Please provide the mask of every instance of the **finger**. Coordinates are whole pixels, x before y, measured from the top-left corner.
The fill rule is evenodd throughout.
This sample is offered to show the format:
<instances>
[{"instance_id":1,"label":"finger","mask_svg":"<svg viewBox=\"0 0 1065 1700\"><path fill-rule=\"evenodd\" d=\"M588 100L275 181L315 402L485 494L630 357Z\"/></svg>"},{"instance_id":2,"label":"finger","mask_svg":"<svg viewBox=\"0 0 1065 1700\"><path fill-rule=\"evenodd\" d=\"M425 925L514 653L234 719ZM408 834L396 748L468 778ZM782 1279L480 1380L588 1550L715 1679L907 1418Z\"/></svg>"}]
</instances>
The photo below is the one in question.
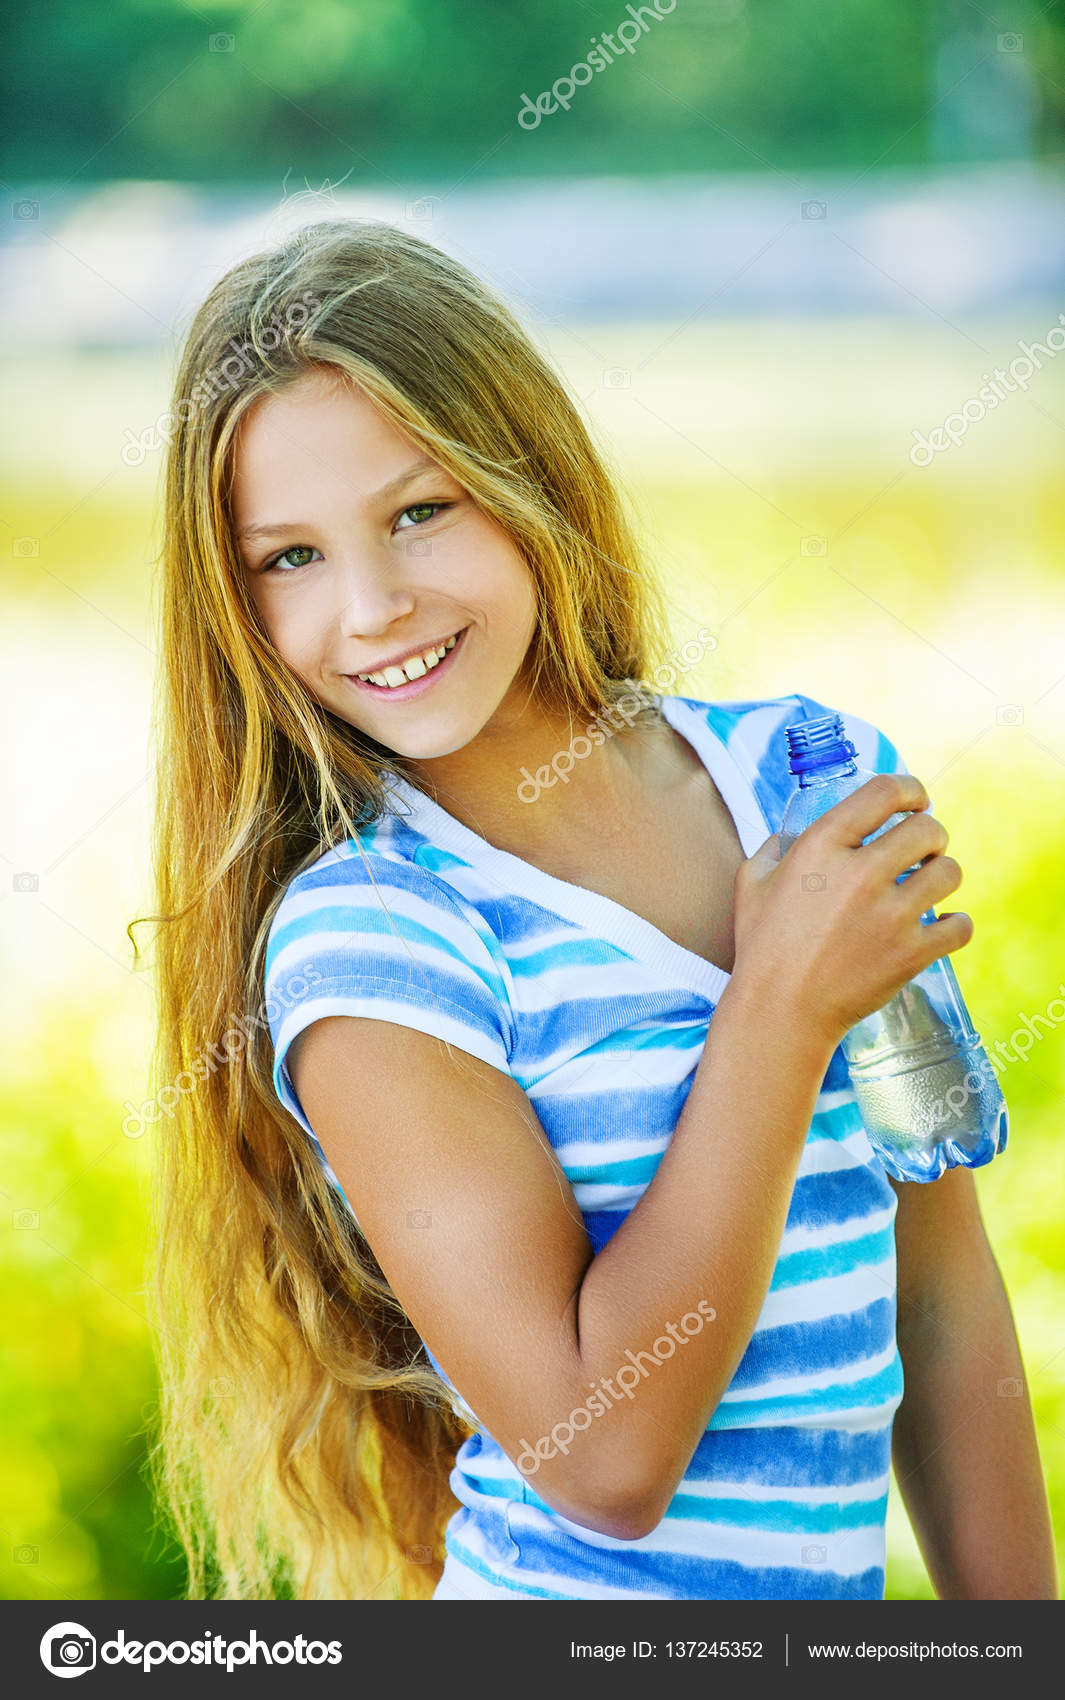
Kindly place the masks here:
<instances>
[{"instance_id":1,"label":"finger","mask_svg":"<svg viewBox=\"0 0 1065 1700\"><path fill-rule=\"evenodd\" d=\"M962 882L963 874L959 863L948 855L936 855L902 881L898 888L905 900L922 914L958 889Z\"/></svg>"},{"instance_id":2,"label":"finger","mask_svg":"<svg viewBox=\"0 0 1065 1700\"><path fill-rule=\"evenodd\" d=\"M876 862L896 876L924 860L945 853L949 843L949 834L941 822L927 812L920 811L910 813L863 847L863 855L867 860Z\"/></svg>"},{"instance_id":3,"label":"finger","mask_svg":"<svg viewBox=\"0 0 1065 1700\"><path fill-rule=\"evenodd\" d=\"M868 836L886 823L893 814L914 811L920 812L930 807L930 800L923 784L916 776L905 774L881 774L875 776L824 813L808 830L817 830L835 843L855 848L860 847Z\"/></svg>"}]
</instances>

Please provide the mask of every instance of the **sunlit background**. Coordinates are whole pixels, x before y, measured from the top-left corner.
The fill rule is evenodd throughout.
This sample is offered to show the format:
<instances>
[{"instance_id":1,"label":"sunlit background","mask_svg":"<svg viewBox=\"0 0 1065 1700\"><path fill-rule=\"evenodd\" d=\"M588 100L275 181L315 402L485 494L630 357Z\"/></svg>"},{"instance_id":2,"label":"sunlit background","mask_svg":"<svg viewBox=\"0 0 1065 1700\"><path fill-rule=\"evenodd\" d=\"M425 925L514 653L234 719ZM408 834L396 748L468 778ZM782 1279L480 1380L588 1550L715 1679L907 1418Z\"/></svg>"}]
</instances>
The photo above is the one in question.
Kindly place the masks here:
<instances>
[{"instance_id":1,"label":"sunlit background","mask_svg":"<svg viewBox=\"0 0 1065 1700\"><path fill-rule=\"evenodd\" d=\"M707 625L717 647L676 689L722 700L802 692L879 724L927 786L962 868L975 939L953 962L983 1040L1023 1051L1001 1077L1012 1119L1010 1149L977 1177L981 1204L1014 1307L1060 1539L1065 1533L1065 1167L1062 1150L1065 871L1065 587L1061 568L1065 378L1065 226L1062 186L1065 38L1062 7L883 0L681 0L589 79L570 69L633 13L617 0L409 0L193 5L117 0L97 13L55 0L16 19L4 74L23 126L7 162L0 277L5 311L3 708L7 717L2 852L4 1007L2 1258L9 1337L0 1367L3 1426L0 1589L12 1598L180 1598L184 1564L156 1520L143 1469L155 1384L143 1303L146 1209L155 1128L130 1138L122 1126L149 1093L150 964L134 972L126 923L149 908L151 624L163 424L180 334L205 290L233 260L312 217L348 212L387 218L445 247L492 282L559 366L633 502L669 592L678 646ZM889 1515L888 1597L933 1597L894 1482ZM979 398L996 369L1010 377L993 409ZM968 1446L962 1410L952 1444Z\"/></svg>"}]
</instances>

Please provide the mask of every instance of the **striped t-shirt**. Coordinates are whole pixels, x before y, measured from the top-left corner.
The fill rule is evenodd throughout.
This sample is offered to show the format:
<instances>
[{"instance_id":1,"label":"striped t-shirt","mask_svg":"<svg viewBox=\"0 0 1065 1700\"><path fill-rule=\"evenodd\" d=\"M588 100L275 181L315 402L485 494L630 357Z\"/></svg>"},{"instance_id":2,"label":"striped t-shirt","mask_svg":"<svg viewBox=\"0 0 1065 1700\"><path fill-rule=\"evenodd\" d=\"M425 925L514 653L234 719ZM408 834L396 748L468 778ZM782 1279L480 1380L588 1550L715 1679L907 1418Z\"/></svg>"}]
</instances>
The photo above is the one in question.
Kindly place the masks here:
<instances>
[{"instance_id":1,"label":"striped t-shirt","mask_svg":"<svg viewBox=\"0 0 1065 1700\"><path fill-rule=\"evenodd\" d=\"M651 1181L683 1107L727 973L691 952L618 902L546 873L490 843L394 773L389 811L354 841L341 842L291 880L271 926L264 973L276 1092L312 1141L329 1180L343 1193L294 1092L284 1059L293 1038L316 1019L337 1013L389 1020L437 1035L510 1075L523 1087L570 1182L595 1253L608 1241ZM904 1385L896 1339L895 1196L866 1136L840 1049L825 1074L802 1155L771 1283L748 1346L659 1525L637 1541L608 1537L560 1515L490 1435L426 1349L458 1412L477 1430L459 1449L449 1483L460 1504L447 1524L445 1569L434 1599L882 1599L891 1427ZM664 718L697 751L728 808L747 857L778 829L792 786L783 727L830 711L799 694L772 700L713 703L682 697L660 698ZM907 772L892 744L871 723L843 714L861 768Z\"/></svg>"}]
</instances>

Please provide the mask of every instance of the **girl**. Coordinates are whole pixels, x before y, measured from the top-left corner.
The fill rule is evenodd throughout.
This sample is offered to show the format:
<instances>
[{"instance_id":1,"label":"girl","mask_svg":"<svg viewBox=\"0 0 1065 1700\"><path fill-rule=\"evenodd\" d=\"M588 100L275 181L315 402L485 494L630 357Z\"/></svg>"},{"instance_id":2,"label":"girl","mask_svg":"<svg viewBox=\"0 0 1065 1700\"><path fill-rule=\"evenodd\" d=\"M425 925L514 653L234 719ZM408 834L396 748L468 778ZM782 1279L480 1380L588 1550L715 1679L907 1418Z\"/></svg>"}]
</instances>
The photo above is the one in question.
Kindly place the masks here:
<instances>
[{"instance_id":1,"label":"girl","mask_svg":"<svg viewBox=\"0 0 1065 1700\"><path fill-rule=\"evenodd\" d=\"M776 834L790 785L782 728L826 709L805 695L720 704L660 692L708 647L705 627L666 664L667 622L611 479L561 384L507 310L455 259L382 223L319 223L225 275L196 314L179 369L167 476L161 765L155 859L161 919L159 1077L180 1087L159 1153L154 1301L163 1391L156 1478L190 1562L189 1597L575 1599L882 1598L889 1453L940 1597L1055 1596L1047 1506L1026 1397L1014 1328L967 1170L925 1186L895 1187L872 1155L838 1041L930 961L969 942L967 914L918 919L961 882L926 793L874 725L847 715L846 732L878 777L815 823L781 862ZM872 844L862 842L896 810L907 817Z\"/></svg>"}]
</instances>

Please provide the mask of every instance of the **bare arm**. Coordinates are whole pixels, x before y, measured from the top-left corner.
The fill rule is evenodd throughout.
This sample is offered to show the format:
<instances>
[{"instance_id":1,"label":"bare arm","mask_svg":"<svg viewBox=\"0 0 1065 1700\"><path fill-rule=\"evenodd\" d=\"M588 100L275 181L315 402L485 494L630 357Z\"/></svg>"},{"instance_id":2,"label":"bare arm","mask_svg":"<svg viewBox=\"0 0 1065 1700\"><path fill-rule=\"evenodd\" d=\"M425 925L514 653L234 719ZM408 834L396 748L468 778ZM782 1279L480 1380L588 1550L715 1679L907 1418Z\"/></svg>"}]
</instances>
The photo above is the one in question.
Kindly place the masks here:
<instances>
[{"instance_id":1,"label":"bare arm","mask_svg":"<svg viewBox=\"0 0 1065 1700\"><path fill-rule=\"evenodd\" d=\"M906 1389L893 1426L893 1460L901 1494L939 1599L1056 1599L1058 1594L1050 1516L1021 1355L1008 1298L982 1223L973 1173L958 1167L931 1184L891 1183L897 1195L898 1336Z\"/></svg>"},{"instance_id":2,"label":"bare arm","mask_svg":"<svg viewBox=\"0 0 1065 1700\"><path fill-rule=\"evenodd\" d=\"M384 1022L336 1016L317 1021L293 1044L288 1063L302 1104L387 1277L412 1322L479 1419L547 1501L572 1521L633 1540L657 1524L750 1339L771 1275L818 1090L840 1036L936 955L965 942L970 925L922 927L919 914L958 883L957 865L940 855L898 887L894 876L946 840L937 821L916 813L864 848L861 839L898 809L928 804L919 779L874 779L807 830L781 863L763 847L737 877L737 968L716 1009L685 1107L654 1178L610 1242L594 1258L572 1190L524 1091L509 1077L467 1056L459 1070L434 1038ZM648 1367L634 1391L603 1402L601 1387L631 1380L629 1352ZM827 886L799 898L803 871L828 868ZM651 1366L637 1357L665 1336L678 1342L671 1357L662 1346Z\"/></svg>"},{"instance_id":3,"label":"bare arm","mask_svg":"<svg viewBox=\"0 0 1065 1700\"><path fill-rule=\"evenodd\" d=\"M735 984L721 997L682 1119L650 1185L608 1245L595 1258L572 1189L525 1094L516 1083L473 1057L459 1071L433 1038L389 1023L335 1016L318 1021L294 1042L288 1064L302 1103L396 1296L462 1396L541 1496L572 1520L624 1538L637 1538L680 1476L749 1339L769 1283L803 1144L831 1052L799 1032L767 1039L767 1012ZM626 1352L646 1352L664 1335L661 1360L641 1379ZM679 1324L691 1312L700 1328L691 1338ZM557 1428L576 1413L578 1425L569 1437Z\"/></svg>"}]
</instances>

